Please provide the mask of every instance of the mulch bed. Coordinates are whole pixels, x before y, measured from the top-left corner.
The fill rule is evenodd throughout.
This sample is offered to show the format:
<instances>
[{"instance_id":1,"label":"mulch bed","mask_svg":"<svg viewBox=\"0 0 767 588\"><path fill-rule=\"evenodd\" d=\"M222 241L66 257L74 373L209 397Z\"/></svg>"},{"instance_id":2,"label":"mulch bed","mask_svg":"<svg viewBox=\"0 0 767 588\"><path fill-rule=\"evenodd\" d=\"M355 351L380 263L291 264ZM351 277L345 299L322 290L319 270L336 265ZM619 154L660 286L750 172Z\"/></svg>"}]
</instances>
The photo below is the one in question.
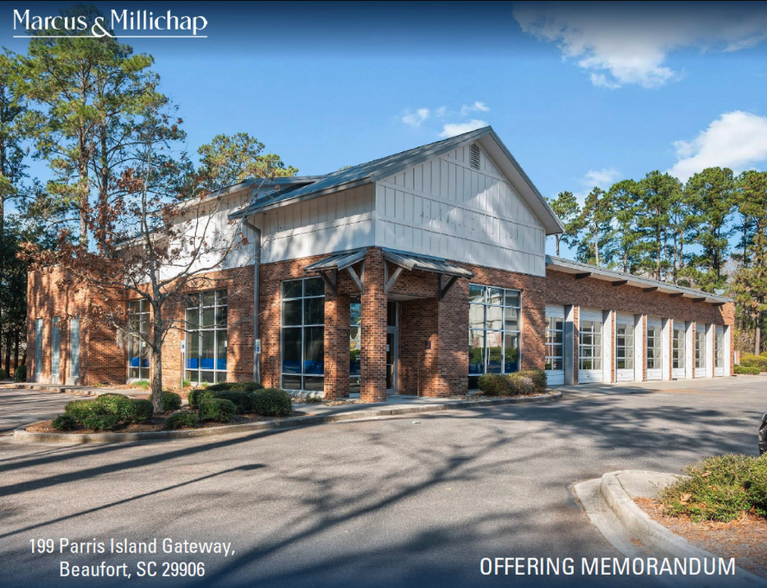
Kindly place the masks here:
<instances>
[{"instance_id":1,"label":"mulch bed","mask_svg":"<svg viewBox=\"0 0 767 588\"><path fill-rule=\"evenodd\" d=\"M80 427L69 431L60 431L53 428L51 420L39 422L26 427L27 432L45 433L84 434L113 433L125 433L159 431L164 431L166 418L173 413L155 415L148 423L138 424L121 424L109 431L97 431ZM201 422L199 428L209 428L274 420L275 417L267 417L251 414L235 415L233 420L228 423L210 422ZM306 416L306 412L292 411L289 417L280 417L285 418ZM192 430L187 428L178 430Z\"/></svg>"},{"instance_id":2,"label":"mulch bed","mask_svg":"<svg viewBox=\"0 0 767 588\"><path fill-rule=\"evenodd\" d=\"M726 523L709 521L694 523L686 516L675 517L662 514L662 504L656 499L636 498L635 502L653 519L694 545L722 557L734 557L738 566L760 576L767 578L767 519L751 513L745 513L740 519Z\"/></svg>"}]
</instances>

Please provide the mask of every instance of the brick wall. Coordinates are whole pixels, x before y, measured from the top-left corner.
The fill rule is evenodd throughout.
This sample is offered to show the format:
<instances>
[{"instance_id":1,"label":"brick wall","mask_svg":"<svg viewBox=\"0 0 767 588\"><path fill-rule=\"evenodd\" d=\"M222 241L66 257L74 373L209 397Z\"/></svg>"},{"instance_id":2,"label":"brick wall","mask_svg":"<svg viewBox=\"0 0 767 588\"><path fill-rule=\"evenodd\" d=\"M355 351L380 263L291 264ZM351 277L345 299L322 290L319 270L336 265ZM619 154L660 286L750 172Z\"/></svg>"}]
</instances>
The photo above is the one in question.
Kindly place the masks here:
<instances>
[{"instance_id":1,"label":"brick wall","mask_svg":"<svg viewBox=\"0 0 767 588\"><path fill-rule=\"evenodd\" d=\"M43 320L41 375L40 382L51 383L52 338L53 318L59 316L60 332L60 367L58 380L52 383L65 384L71 377L70 320L79 317L80 329L80 368L79 381L80 385L112 384L125 382L125 352L117 345L115 333L89 318L95 305L105 302L94 294L69 282L66 275L58 267L47 271L29 272L27 283L27 297L28 303L27 322L28 360L27 379L33 382L35 371L35 321L39 318ZM121 304L119 296L108 303Z\"/></svg>"}]
</instances>

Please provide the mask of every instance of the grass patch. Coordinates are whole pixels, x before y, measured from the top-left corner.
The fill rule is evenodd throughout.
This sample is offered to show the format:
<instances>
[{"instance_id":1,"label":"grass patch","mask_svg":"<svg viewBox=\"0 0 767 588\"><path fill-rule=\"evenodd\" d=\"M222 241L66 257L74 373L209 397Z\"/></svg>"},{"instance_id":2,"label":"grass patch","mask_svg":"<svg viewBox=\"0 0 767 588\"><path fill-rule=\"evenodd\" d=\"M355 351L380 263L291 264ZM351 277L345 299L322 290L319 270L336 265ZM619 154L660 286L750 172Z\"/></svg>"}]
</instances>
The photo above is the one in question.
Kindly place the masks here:
<instances>
[{"instance_id":1,"label":"grass patch","mask_svg":"<svg viewBox=\"0 0 767 588\"><path fill-rule=\"evenodd\" d=\"M658 497L662 504L664 514L675 516L689 516L693 522L714 521L726 522L740 519L747 511L767 519L767 454L759 458L741 455L727 455L708 458L685 469L688 478L682 479L664 489Z\"/></svg>"}]
</instances>

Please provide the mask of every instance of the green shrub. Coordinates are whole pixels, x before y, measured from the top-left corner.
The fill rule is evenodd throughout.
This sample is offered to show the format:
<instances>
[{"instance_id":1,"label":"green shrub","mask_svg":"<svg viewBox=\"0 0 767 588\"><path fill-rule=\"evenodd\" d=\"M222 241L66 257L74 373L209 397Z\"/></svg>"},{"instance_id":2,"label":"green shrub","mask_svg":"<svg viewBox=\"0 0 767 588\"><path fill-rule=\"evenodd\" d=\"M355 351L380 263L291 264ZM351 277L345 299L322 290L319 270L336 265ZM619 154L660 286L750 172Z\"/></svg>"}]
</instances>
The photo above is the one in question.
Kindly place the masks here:
<instances>
[{"instance_id":1,"label":"green shrub","mask_svg":"<svg viewBox=\"0 0 767 588\"><path fill-rule=\"evenodd\" d=\"M497 374L484 374L479 377L478 382L479 389L487 396L505 396L510 394L509 379L503 375Z\"/></svg>"},{"instance_id":2,"label":"green shrub","mask_svg":"<svg viewBox=\"0 0 767 588\"><path fill-rule=\"evenodd\" d=\"M59 416L53 420L52 425L53 428L62 431L72 430L76 428L77 423L73 417L69 415L65 414Z\"/></svg>"},{"instance_id":3,"label":"green shrub","mask_svg":"<svg viewBox=\"0 0 767 588\"><path fill-rule=\"evenodd\" d=\"M734 365L734 373L741 375L759 375L762 371L760 367L754 366Z\"/></svg>"},{"instance_id":4,"label":"green shrub","mask_svg":"<svg viewBox=\"0 0 767 588\"><path fill-rule=\"evenodd\" d=\"M230 390L234 383L226 382L218 382L213 384L209 384L206 388L206 390L215 391L223 391Z\"/></svg>"},{"instance_id":5,"label":"green shrub","mask_svg":"<svg viewBox=\"0 0 767 588\"><path fill-rule=\"evenodd\" d=\"M6 373L5 369L0 367L0 380L6 378Z\"/></svg>"},{"instance_id":6,"label":"green shrub","mask_svg":"<svg viewBox=\"0 0 767 588\"><path fill-rule=\"evenodd\" d=\"M200 419L197 413L191 412L177 412L167 418L165 424L167 429L192 428L199 426Z\"/></svg>"},{"instance_id":7,"label":"green shrub","mask_svg":"<svg viewBox=\"0 0 767 588\"><path fill-rule=\"evenodd\" d=\"M129 399L129 402L123 407L123 411L120 415L120 420L129 423L145 423L150 421L153 415L154 409L152 401L141 399Z\"/></svg>"},{"instance_id":8,"label":"green shrub","mask_svg":"<svg viewBox=\"0 0 767 588\"><path fill-rule=\"evenodd\" d=\"M534 394L536 389L534 380L530 373L521 371L519 372L515 372L506 376L510 383L509 389L511 395L529 395Z\"/></svg>"},{"instance_id":9,"label":"green shrub","mask_svg":"<svg viewBox=\"0 0 767 588\"><path fill-rule=\"evenodd\" d=\"M745 354L741 357L740 364L741 366L750 367L758 367L762 371L767 371L767 356L749 354Z\"/></svg>"},{"instance_id":10,"label":"green shrub","mask_svg":"<svg viewBox=\"0 0 767 588\"><path fill-rule=\"evenodd\" d=\"M232 402L237 409L237 412L241 414L252 412L252 403L250 395L244 391L232 389L233 390L214 392L214 398L224 399Z\"/></svg>"},{"instance_id":11,"label":"green shrub","mask_svg":"<svg viewBox=\"0 0 767 588\"><path fill-rule=\"evenodd\" d=\"M292 403L290 395L283 390L270 388L255 391L250 393L253 409L256 414L263 416L288 416L292 409Z\"/></svg>"},{"instance_id":12,"label":"green shrub","mask_svg":"<svg viewBox=\"0 0 767 588\"><path fill-rule=\"evenodd\" d=\"M93 402L101 406L104 410L104 414L111 414L117 416L122 420L126 410L131 401L129 397L120 394L108 393L97 397Z\"/></svg>"},{"instance_id":13,"label":"green shrub","mask_svg":"<svg viewBox=\"0 0 767 588\"><path fill-rule=\"evenodd\" d=\"M527 373L529 373L534 383L535 393L542 393L546 390L547 386L547 379L545 371L536 369L537 370L528 370Z\"/></svg>"},{"instance_id":14,"label":"green shrub","mask_svg":"<svg viewBox=\"0 0 767 588\"><path fill-rule=\"evenodd\" d=\"M16 367L14 371L14 380L17 382L25 382L27 378L27 366L24 364Z\"/></svg>"},{"instance_id":15,"label":"green shrub","mask_svg":"<svg viewBox=\"0 0 767 588\"><path fill-rule=\"evenodd\" d=\"M182 400L180 395L172 392L167 391L163 391L162 396L162 408L163 412L168 412L176 410L180 408L182 404Z\"/></svg>"},{"instance_id":16,"label":"green shrub","mask_svg":"<svg viewBox=\"0 0 767 588\"><path fill-rule=\"evenodd\" d=\"M248 381L244 382L239 382L232 384L230 390L238 391L251 392L264 389L263 385L257 382L253 381Z\"/></svg>"},{"instance_id":17,"label":"green shrub","mask_svg":"<svg viewBox=\"0 0 767 588\"><path fill-rule=\"evenodd\" d=\"M64 409L65 414L72 417L77 423L83 423L86 418L93 415L104 415L109 414L107 409L98 402L89 400L76 400L68 403Z\"/></svg>"},{"instance_id":18,"label":"green shrub","mask_svg":"<svg viewBox=\"0 0 767 588\"><path fill-rule=\"evenodd\" d=\"M151 385L149 381L145 380L139 380L133 384L134 386L139 387L145 390L149 389Z\"/></svg>"},{"instance_id":19,"label":"green shrub","mask_svg":"<svg viewBox=\"0 0 767 588\"><path fill-rule=\"evenodd\" d=\"M658 496L664 506L664 512L673 516L687 515L695 522L710 520L726 522L737 519L746 511L752 511L767 518L767 457L758 458L741 455L725 455L710 458L686 468L685 472L690 478L681 479L663 490Z\"/></svg>"},{"instance_id":20,"label":"green shrub","mask_svg":"<svg viewBox=\"0 0 767 588\"><path fill-rule=\"evenodd\" d=\"M191 381L188 379L183 379L182 382L182 387L185 388L190 387L191 385Z\"/></svg>"},{"instance_id":21,"label":"green shrub","mask_svg":"<svg viewBox=\"0 0 767 588\"><path fill-rule=\"evenodd\" d=\"M207 398L199 402L199 415L202 420L221 422L227 422L231 421L236 412L236 406L229 400L218 398Z\"/></svg>"},{"instance_id":22,"label":"green shrub","mask_svg":"<svg viewBox=\"0 0 767 588\"><path fill-rule=\"evenodd\" d=\"M207 389L194 389L188 393L187 398L190 408L196 409L199 408L199 401L206 399L214 398L215 392L210 390L206 388Z\"/></svg>"},{"instance_id":23,"label":"green shrub","mask_svg":"<svg viewBox=\"0 0 767 588\"><path fill-rule=\"evenodd\" d=\"M117 415L109 414L92 414L83 420L83 426L88 429L99 431L105 431L114 429L120 420Z\"/></svg>"}]
</instances>

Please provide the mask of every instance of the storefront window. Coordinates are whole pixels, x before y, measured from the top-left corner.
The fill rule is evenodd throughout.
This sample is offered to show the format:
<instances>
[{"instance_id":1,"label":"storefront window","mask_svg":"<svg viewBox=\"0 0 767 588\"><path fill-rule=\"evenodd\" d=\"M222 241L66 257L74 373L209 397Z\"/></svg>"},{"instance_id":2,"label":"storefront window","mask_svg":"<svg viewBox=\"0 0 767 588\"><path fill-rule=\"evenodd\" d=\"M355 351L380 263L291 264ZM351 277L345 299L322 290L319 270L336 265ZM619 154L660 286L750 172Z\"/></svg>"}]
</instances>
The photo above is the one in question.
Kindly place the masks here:
<instances>
[{"instance_id":1,"label":"storefront window","mask_svg":"<svg viewBox=\"0 0 767 588\"><path fill-rule=\"evenodd\" d=\"M361 302L351 302L350 307L350 376L349 389L350 393L360 392L361 366Z\"/></svg>"},{"instance_id":2,"label":"storefront window","mask_svg":"<svg viewBox=\"0 0 767 588\"><path fill-rule=\"evenodd\" d=\"M186 305L186 341L185 378L195 383L204 382L212 383L226 380L227 372L227 351L228 335L227 331L228 303L226 290L214 290L189 294Z\"/></svg>"},{"instance_id":3,"label":"storefront window","mask_svg":"<svg viewBox=\"0 0 767 588\"><path fill-rule=\"evenodd\" d=\"M139 380L149 380L149 348L145 341L140 336L149 334L150 305L147 300L142 299L135 301L129 303L129 319L131 335L129 341L129 378Z\"/></svg>"},{"instance_id":4,"label":"storefront window","mask_svg":"<svg viewBox=\"0 0 767 588\"><path fill-rule=\"evenodd\" d=\"M321 278L307 278L283 282L282 287L282 387L287 390L324 391L324 283Z\"/></svg>"},{"instance_id":5,"label":"storefront window","mask_svg":"<svg viewBox=\"0 0 767 588\"><path fill-rule=\"evenodd\" d=\"M469 388L477 388L479 375L487 373L511 373L520 370L520 333L521 291L471 284L470 288L469 327Z\"/></svg>"}]
</instances>

